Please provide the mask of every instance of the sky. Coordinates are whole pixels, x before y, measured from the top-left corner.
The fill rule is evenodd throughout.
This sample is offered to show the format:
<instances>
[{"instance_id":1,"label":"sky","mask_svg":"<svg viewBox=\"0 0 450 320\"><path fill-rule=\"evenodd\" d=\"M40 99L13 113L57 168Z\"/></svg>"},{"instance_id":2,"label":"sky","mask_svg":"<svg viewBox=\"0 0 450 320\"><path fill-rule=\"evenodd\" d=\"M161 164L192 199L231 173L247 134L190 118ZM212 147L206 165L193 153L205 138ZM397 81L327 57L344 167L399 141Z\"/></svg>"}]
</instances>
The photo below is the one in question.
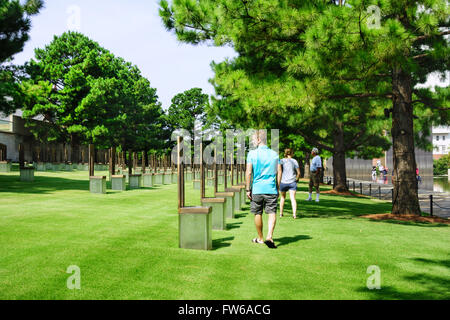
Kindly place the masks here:
<instances>
[{"instance_id":1,"label":"sky","mask_svg":"<svg viewBox=\"0 0 450 320\"><path fill-rule=\"evenodd\" d=\"M208 80L214 76L210 66L211 61L219 62L236 55L233 49L228 47L195 46L178 42L175 35L164 28L161 19L158 14L158 0L44 0L45 6L38 15L32 17L32 28L30 34L30 39L26 44L24 50L14 57L14 64L22 64L34 57L34 49L44 47L50 43L55 35L59 35L69 30L78 31L84 34L114 54L138 66L144 76L150 80L151 86L157 89L157 93L164 109L168 108L173 97L177 94L194 87L202 88L204 93L214 94L214 90Z\"/></svg>"},{"instance_id":2,"label":"sky","mask_svg":"<svg viewBox=\"0 0 450 320\"><path fill-rule=\"evenodd\" d=\"M231 47L214 47L203 45L195 46L178 42L174 34L165 29L158 14L158 0L45 0L45 8L37 15L32 17L32 29L30 33L30 39L26 44L23 52L16 55L13 63L22 64L34 57L34 49L44 47L52 41L54 35L59 35L69 30L79 31L113 53L138 66L144 76L150 80L151 86L157 89L157 93L164 109L169 107L173 96L186 90L196 87L202 88L204 93L214 94L214 90L208 80L214 76L210 66L211 61L219 62L237 55ZM439 80L437 76L430 76L427 83L419 86L450 86L450 76L443 82Z\"/></svg>"}]
</instances>

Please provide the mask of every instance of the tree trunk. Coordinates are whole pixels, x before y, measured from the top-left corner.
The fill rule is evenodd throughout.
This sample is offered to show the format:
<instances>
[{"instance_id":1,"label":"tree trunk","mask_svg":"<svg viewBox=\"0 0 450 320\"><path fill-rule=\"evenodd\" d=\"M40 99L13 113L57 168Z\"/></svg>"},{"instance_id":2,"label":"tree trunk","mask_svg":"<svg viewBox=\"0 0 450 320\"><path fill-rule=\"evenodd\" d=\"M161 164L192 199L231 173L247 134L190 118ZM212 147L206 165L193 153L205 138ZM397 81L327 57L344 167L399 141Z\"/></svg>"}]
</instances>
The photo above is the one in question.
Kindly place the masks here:
<instances>
[{"instance_id":1,"label":"tree trunk","mask_svg":"<svg viewBox=\"0 0 450 320\"><path fill-rule=\"evenodd\" d=\"M137 170L136 169L138 165L138 157L137 152L133 152L133 170Z\"/></svg>"},{"instance_id":2,"label":"tree trunk","mask_svg":"<svg viewBox=\"0 0 450 320\"><path fill-rule=\"evenodd\" d=\"M309 179L310 175L310 152L306 152L305 154L305 158L304 173L304 177L305 179Z\"/></svg>"},{"instance_id":3,"label":"tree trunk","mask_svg":"<svg viewBox=\"0 0 450 320\"><path fill-rule=\"evenodd\" d=\"M89 144L89 176L94 176L95 172L95 149L93 144Z\"/></svg>"},{"instance_id":4,"label":"tree trunk","mask_svg":"<svg viewBox=\"0 0 450 320\"><path fill-rule=\"evenodd\" d=\"M322 169L320 173L320 183L324 183L325 170L323 158L322 160Z\"/></svg>"},{"instance_id":5,"label":"tree trunk","mask_svg":"<svg viewBox=\"0 0 450 320\"><path fill-rule=\"evenodd\" d=\"M128 168L129 176L133 175L132 174L133 166L134 164L133 159L133 155L134 153L130 151L128 153Z\"/></svg>"},{"instance_id":6,"label":"tree trunk","mask_svg":"<svg viewBox=\"0 0 450 320\"><path fill-rule=\"evenodd\" d=\"M110 157L109 162L110 172L111 176L115 175L116 159L116 148L114 147L113 146L110 150Z\"/></svg>"},{"instance_id":7,"label":"tree trunk","mask_svg":"<svg viewBox=\"0 0 450 320\"><path fill-rule=\"evenodd\" d=\"M145 151L143 151L142 154L141 164L142 168L142 174L143 174L147 171L145 170L146 168L146 156L147 152Z\"/></svg>"},{"instance_id":8,"label":"tree trunk","mask_svg":"<svg viewBox=\"0 0 450 320\"><path fill-rule=\"evenodd\" d=\"M303 159L298 159L300 174L300 178L304 178L305 176L304 166Z\"/></svg>"},{"instance_id":9,"label":"tree trunk","mask_svg":"<svg viewBox=\"0 0 450 320\"><path fill-rule=\"evenodd\" d=\"M98 159L98 151L96 148L94 151L94 157L93 155L94 163L98 163L99 162Z\"/></svg>"},{"instance_id":10,"label":"tree trunk","mask_svg":"<svg viewBox=\"0 0 450 320\"><path fill-rule=\"evenodd\" d=\"M25 164L24 149L24 145L21 143L20 143L18 148L19 150L19 163L20 169L24 168Z\"/></svg>"},{"instance_id":11,"label":"tree trunk","mask_svg":"<svg viewBox=\"0 0 450 320\"><path fill-rule=\"evenodd\" d=\"M144 154L144 163L145 167L149 167L149 160L148 151L145 151Z\"/></svg>"},{"instance_id":12,"label":"tree trunk","mask_svg":"<svg viewBox=\"0 0 450 320\"><path fill-rule=\"evenodd\" d=\"M335 191L340 192L344 192L348 191L346 171L345 155L344 136L343 128L341 123L336 123L336 129L334 133L333 144L334 142L333 163L334 189Z\"/></svg>"},{"instance_id":13,"label":"tree trunk","mask_svg":"<svg viewBox=\"0 0 450 320\"><path fill-rule=\"evenodd\" d=\"M412 82L411 75L400 68L393 69L393 98L392 129L391 131L393 143L393 177L394 193L392 214L411 214L420 215L420 208L418 196L418 189L417 180L415 172L416 168L415 152L414 147L413 122L412 89Z\"/></svg>"},{"instance_id":14,"label":"tree trunk","mask_svg":"<svg viewBox=\"0 0 450 320\"><path fill-rule=\"evenodd\" d=\"M64 142L63 147L64 160L63 162L67 164L69 161L68 155L67 144L65 143Z\"/></svg>"}]
</instances>

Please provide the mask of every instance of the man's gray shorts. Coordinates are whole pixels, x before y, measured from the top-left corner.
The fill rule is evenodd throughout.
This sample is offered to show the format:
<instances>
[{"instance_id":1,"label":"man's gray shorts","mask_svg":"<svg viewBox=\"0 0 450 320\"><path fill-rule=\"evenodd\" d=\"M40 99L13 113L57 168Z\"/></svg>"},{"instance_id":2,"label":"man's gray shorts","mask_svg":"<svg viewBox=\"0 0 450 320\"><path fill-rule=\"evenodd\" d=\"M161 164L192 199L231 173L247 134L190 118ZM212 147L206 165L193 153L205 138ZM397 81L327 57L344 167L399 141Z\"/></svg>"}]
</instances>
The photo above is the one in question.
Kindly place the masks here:
<instances>
[{"instance_id":1,"label":"man's gray shorts","mask_svg":"<svg viewBox=\"0 0 450 320\"><path fill-rule=\"evenodd\" d=\"M278 195L276 194L253 194L252 196L251 207L251 212L256 215L262 215L264 209L265 213L268 214L276 214L277 212L277 207Z\"/></svg>"}]
</instances>

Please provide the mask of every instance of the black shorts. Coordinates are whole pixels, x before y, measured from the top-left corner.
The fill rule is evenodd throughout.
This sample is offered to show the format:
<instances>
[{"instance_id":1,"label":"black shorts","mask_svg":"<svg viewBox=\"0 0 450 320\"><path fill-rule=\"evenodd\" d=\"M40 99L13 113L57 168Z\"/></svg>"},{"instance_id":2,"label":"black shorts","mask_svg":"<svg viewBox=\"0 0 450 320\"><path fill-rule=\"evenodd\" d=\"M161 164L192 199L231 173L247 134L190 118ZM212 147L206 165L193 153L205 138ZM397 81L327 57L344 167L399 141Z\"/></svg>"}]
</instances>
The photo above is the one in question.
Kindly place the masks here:
<instances>
[{"instance_id":1,"label":"black shorts","mask_svg":"<svg viewBox=\"0 0 450 320\"><path fill-rule=\"evenodd\" d=\"M277 212L278 194L254 194L253 196L252 194L251 208L251 212L256 215L262 215L264 209L265 213L268 214L276 214Z\"/></svg>"}]
</instances>

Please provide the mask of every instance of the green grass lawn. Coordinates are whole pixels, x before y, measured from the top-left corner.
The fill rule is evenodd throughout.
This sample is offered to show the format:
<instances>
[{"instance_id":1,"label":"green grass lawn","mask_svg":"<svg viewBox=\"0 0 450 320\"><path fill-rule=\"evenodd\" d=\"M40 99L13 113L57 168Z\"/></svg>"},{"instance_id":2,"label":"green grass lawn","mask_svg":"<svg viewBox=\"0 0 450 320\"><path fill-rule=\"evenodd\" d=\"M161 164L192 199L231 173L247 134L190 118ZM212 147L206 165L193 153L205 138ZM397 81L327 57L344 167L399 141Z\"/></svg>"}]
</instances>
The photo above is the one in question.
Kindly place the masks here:
<instances>
[{"instance_id":1,"label":"green grass lawn","mask_svg":"<svg viewBox=\"0 0 450 320\"><path fill-rule=\"evenodd\" d=\"M35 183L20 183L17 172L0 175L0 299L284 299L450 299L450 262L449 251L450 229L445 225L372 221L358 216L366 214L390 212L390 203L371 199L322 195L320 204L307 201L306 184L300 184L299 201L300 219L292 219L289 200L284 218L278 220L274 238L279 249L271 250L265 246L251 243L256 234L248 206L233 220L228 220L228 231L213 231L213 251L202 251L178 249L177 186L173 185L123 192L108 191L108 195L95 195L88 192L87 172L37 172ZM377 264L381 271L381 290L367 290L367 267ZM81 268L81 290L69 290L66 285L69 275L66 271L71 264ZM192 183L187 183L187 200L190 205L199 205L199 191L192 190Z\"/></svg>"}]
</instances>

